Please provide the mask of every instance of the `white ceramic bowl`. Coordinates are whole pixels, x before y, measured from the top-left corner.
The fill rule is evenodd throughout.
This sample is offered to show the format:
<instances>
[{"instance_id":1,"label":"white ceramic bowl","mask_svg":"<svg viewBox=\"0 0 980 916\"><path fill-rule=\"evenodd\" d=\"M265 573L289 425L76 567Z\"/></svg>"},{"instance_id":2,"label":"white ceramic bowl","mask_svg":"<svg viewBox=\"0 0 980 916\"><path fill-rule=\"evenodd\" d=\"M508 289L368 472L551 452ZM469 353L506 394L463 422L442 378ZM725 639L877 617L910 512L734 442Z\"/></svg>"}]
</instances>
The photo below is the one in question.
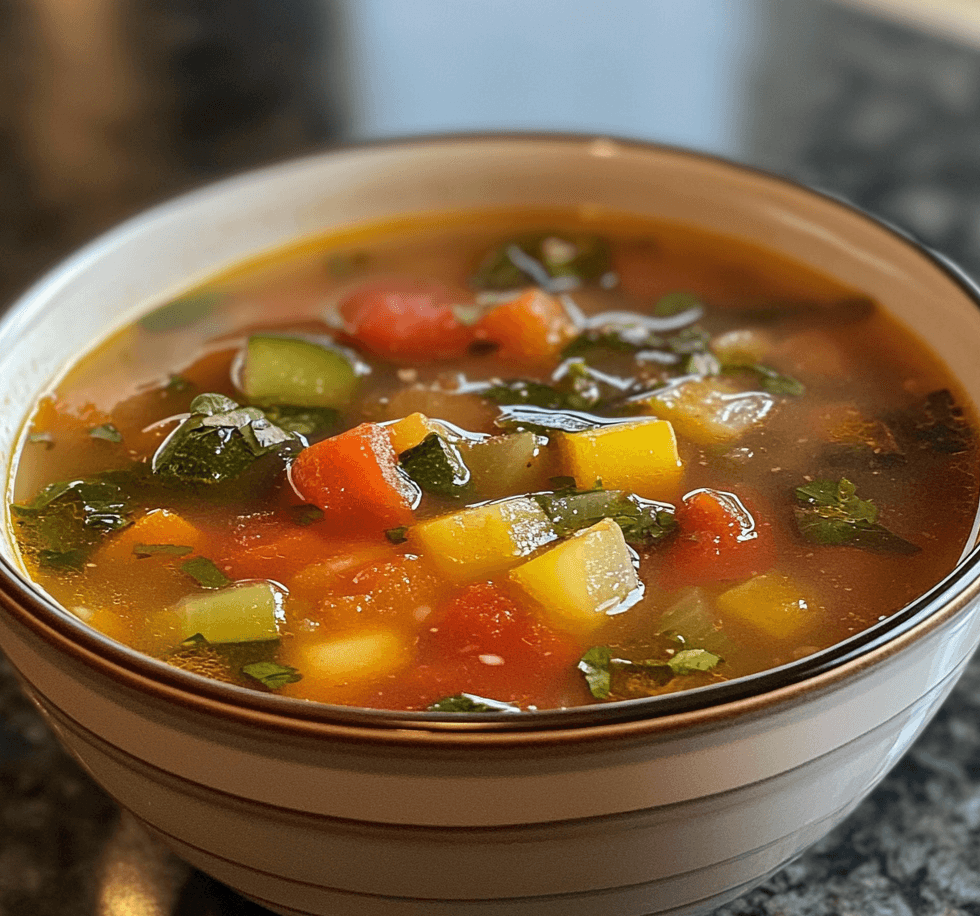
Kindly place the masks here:
<instances>
[{"instance_id":1,"label":"white ceramic bowl","mask_svg":"<svg viewBox=\"0 0 980 916\"><path fill-rule=\"evenodd\" d=\"M765 878L843 819L901 756L951 689L980 639L980 558L971 552L953 574L908 608L846 643L775 672L672 697L515 717L400 714L346 710L245 691L159 664L110 641L58 607L24 578L8 535L0 545L0 644L63 742L114 798L194 865L283 914L508 916L689 913L709 910ZM427 140L336 151L235 178L148 212L90 245L25 295L0 324L0 477L6 478L21 426L36 397L65 364L141 308L232 262L303 236L396 213L494 206L588 204L686 222L760 243L870 293L941 353L974 401L980 403L980 313L974 293L955 272L905 238L845 205L779 179L691 153L602 139L497 137Z\"/></svg>"}]
</instances>

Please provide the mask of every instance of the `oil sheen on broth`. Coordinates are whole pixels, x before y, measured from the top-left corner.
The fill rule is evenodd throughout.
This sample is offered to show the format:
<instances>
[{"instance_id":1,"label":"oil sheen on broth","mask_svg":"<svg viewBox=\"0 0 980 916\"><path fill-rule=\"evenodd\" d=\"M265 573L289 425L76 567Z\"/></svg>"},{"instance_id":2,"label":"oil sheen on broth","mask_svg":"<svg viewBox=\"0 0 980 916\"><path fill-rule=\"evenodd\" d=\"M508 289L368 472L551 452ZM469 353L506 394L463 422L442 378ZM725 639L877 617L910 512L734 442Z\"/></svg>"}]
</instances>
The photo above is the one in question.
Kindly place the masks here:
<instances>
[{"instance_id":1,"label":"oil sheen on broth","mask_svg":"<svg viewBox=\"0 0 980 916\"><path fill-rule=\"evenodd\" d=\"M177 666L259 690L332 703L382 708L455 711L520 710L623 700L698 687L779 666L839 642L905 606L953 569L970 535L977 504L977 446L972 412L941 363L863 294L757 248L690 229L602 213L510 212L437 215L358 228L256 259L160 305L78 361L39 403L25 434L14 483L12 518L26 569L57 601L106 635Z\"/></svg>"}]
</instances>

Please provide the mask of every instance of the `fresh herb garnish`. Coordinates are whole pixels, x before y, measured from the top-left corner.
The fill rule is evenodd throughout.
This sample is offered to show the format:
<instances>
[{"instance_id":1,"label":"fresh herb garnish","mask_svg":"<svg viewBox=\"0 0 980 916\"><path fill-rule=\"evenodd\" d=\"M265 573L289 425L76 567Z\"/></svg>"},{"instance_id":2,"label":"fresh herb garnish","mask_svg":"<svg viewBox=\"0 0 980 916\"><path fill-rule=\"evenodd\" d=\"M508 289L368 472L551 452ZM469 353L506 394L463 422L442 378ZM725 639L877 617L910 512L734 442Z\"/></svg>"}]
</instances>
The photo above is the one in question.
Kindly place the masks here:
<instances>
[{"instance_id":1,"label":"fresh herb garnish","mask_svg":"<svg viewBox=\"0 0 980 916\"><path fill-rule=\"evenodd\" d=\"M202 556L197 556L184 561L180 565L180 570L196 581L203 589L219 589L229 585L231 581L215 564L212 560Z\"/></svg>"},{"instance_id":2,"label":"fresh herb garnish","mask_svg":"<svg viewBox=\"0 0 980 916\"><path fill-rule=\"evenodd\" d=\"M455 498L462 495L467 491L471 475L458 448L437 433L430 433L417 445L399 454L399 462L402 469L424 492L446 497Z\"/></svg>"},{"instance_id":3,"label":"fresh herb garnish","mask_svg":"<svg viewBox=\"0 0 980 916\"><path fill-rule=\"evenodd\" d=\"M838 481L817 480L795 489L794 494L799 505L795 509L796 522L801 535L812 543L827 546L847 546L873 550L911 554L919 552L919 547L889 531L878 523L879 510L871 501L857 498L855 485L844 477Z\"/></svg>"},{"instance_id":4,"label":"fresh herb garnish","mask_svg":"<svg viewBox=\"0 0 980 916\"><path fill-rule=\"evenodd\" d=\"M615 657L609 646L593 646L584 653L577 666L584 676L592 696L597 699L640 697L648 695L671 681L675 677L710 671L722 662L721 657L704 649L697 648L681 649L665 659L646 659L637 661Z\"/></svg>"},{"instance_id":5,"label":"fresh herb garnish","mask_svg":"<svg viewBox=\"0 0 980 916\"><path fill-rule=\"evenodd\" d=\"M393 544L400 544L406 542L408 538L407 539L408 526L400 526L385 530L385 537Z\"/></svg>"},{"instance_id":6,"label":"fresh herb garnish","mask_svg":"<svg viewBox=\"0 0 980 916\"><path fill-rule=\"evenodd\" d=\"M212 485L236 479L252 466L258 458L281 451L287 445L300 443L296 435L272 424L260 409L253 407L241 407L234 401L220 394L207 393L195 397L190 406L190 414L163 442L153 457L152 468L154 475L163 480Z\"/></svg>"},{"instance_id":7,"label":"fresh herb garnish","mask_svg":"<svg viewBox=\"0 0 980 916\"><path fill-rule=\"evenodd\" d=\"M194 386L192 382L177 374L170 375L167 383L163 389L168 393L182 393L189 390Z\"/></svg>"},{"instance_id":8,"label":"fresh herb garnish","mask_svg":"<svg viewBox=\"0 0 980 916\"><path fill-rule=\"evenodd\" d=\"M597 699L606 699L610 695L612 678L611 671L612 654L609 646L593 646L585 652L578 663L577 667L583 674L593 697Z\"/></svg>"},{"instance_id":9,"label":"fresh herb garnish","mask_svg":"<svg viewBox=\"0 0 980 916\"><path fill-rule=\"evenodd\" d=\"M211 315L219 301L223 298L222 294L212 291L202 291L178 298L150 312L139 319L139 326L148 331L155 333L160 333L185 327Z\"/></svg>"},{"instance_id":10,"label":"fresh herb garnish","mask_svg":"<svg viewBox=\"0 0 980 916\"><path fill-rule=\"evenodd\" d=\"M461 693L448 697L442 698L427 707L427 711L436 712L470 713L491 712L521 713L520 707L510 703L466 693Z\"/></svg>"},{"instance_id":11,"label":"fresh herb garnish","mask_svg":"<svg viewBox=\"0 0 980 916\"><path fill-rule=\"evenodd\" d=\"M118 443L122 442L123 437L117 428L112 423L105 423L90 429L89 434L92 438L104 440L114 443Z\"/></svg>"},{"instance_id":12,"label":"fresh herb garnish","mask_svg":"<svg viewBox=\"0 0 980 916\"><path fill-rule=\"evenodd\" d=\"M781 373L767 366L756 363L721 363L721 370L727 373L748 372L756 375L763 390L771 394L798 397L805 394L805 386L796 379Z\"/></svg>"},{"instance_id":13,"label":"fresh herb garnish","mask_svg":"<svg viewBox=\"0 0 980 916\"><path fill-rule=\"evenodd\" d=\"M611 271L611 262L608 243L602 237L582 233L566 236L550 233L536 233L506 241L485 256L472 279L472 285L479 290L510 290L533 284L552 292L569 291L587 282L603 280Z\"/></svg>"},{"instance_id":14,"label":"fresh herb garnish","mask_svg":"<svg viewBox=\"0 0 980 916\"><path fill-rule=\"evenodd\" d=\"M713 669L722 661L721 657L703 648L692 648L678 650L666 663L676 675L684 675L699 671L708 671Z\"/></svg>"},{"instance_id":15,"label":"fresh herb garnish","mask_svg":"<svg viewBox=\"0 0 980 916\"><path fill-rule=\"evenodd\" d=\"M533 494L531 498L535 500L551 521L557 534L562 537L591 526L606 518L612 519L620 526L627 542L636 547L646 547L662 541L676 530L673 507L642 498L621 490L594 489L582 491L563 491Z\"/></svg>"},{"instance_id":16,"label":"fresh herb garnish","mask_svg":"<svg viewBox=\"0 0 980 916\"><path fill-rule=\"evenodd\" d=\"M241 670L246 676L260 682L270 690L276 690L288 684L297 682L303 678L297 668L280 664L270 661L261 661L243 666Z\"/></svg>"},{"instance_id":17,"label":"fresh herb garnish","mask_svg":"<svg viewBox=\"0 0 980 916\"><path fill-rule=\"evenodd\" d=\"M140 544L134 545L132 553L138 558L144 558L161 555L178 557L187 555L192 552L192 547L188 546L167 544Z\"/></svg>"}]
</instances>

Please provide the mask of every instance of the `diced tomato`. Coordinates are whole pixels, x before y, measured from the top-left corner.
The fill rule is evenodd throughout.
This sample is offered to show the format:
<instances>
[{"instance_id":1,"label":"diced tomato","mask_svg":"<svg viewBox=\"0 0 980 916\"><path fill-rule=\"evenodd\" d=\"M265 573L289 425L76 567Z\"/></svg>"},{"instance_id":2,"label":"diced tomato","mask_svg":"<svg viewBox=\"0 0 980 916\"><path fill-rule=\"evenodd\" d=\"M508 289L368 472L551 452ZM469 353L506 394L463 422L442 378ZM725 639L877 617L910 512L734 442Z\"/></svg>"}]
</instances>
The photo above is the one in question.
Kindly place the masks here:
<instances>
[{"instance_id":1,"label":"diced tomato","mask_svg":"<svg viewBox=\"0 0 980 916\"><path fill-rule=\"evenodd\" d=\"M401 677L371 701L393 708L423 708L444 697L462 693L468 693L525 706L530 704L551 705L560 704L562 686L574 671L580 652L574 640L542 623L532 614L522 609L501 589L491 583L477 583L469 586L425 622L418 644L418 662L410 677Z\"/></svg>"},{"instance_id":2,"label":"diced tomato","mask_svg":"<svg viewBox=\"0 0 980 916\"><path fill-rule=\"evenodd\" d=\"M497 306L481 318L475 325L476 338L498 344L501 358L527 362L543 361L555 358L562 349L578 332L577 326L559 299L536 289L529 289L515 299Z\"/></svg>"},{"instance_id":3,"label":"diced tomato","mask_svg":"<svg viewBox=\"0 0 980 916\"><path fill-rule=\"evenodd\" d=\"M416 495L412 484L398 469L398 458L386 428L377 424L365 423L341 434L318 442L303 450L294 461L290 472L292 484L301 497L324 511L326 520L334 529L339 522L347 535L365 535L378 530L410 524L413 517L412 506Z\"/></svg>"},{"instance_id":4,"label":"diced tomato","mask_svg":"<svg viewBox=\"0 0 980 916\"><path fill-rule=\"evenodd\" d=\"M689 493L678 508L676 518L680 530L669 550L664 554L660 577L660 586L671 590L684 586L743 579L763 573L773 566L775 558L774 540L769 523L753 514L742 499L730 492L704 488Z\"/></svg>"},{"instance_id":5,"label":"diced tomato","mask_svg":"<svg viewBox=\"0 0 980 916\"><path fill-rule=\"evenodd\" d=\"M379 356L392 359L415 360L449 359L463 356L474 338L473 329L459 319L452 305L462 303L464 294L456 293L440 283L402 279L370 283L352 293L340 303L339 310L348 330L357 343Z\"/></svg>"}]
</instances>

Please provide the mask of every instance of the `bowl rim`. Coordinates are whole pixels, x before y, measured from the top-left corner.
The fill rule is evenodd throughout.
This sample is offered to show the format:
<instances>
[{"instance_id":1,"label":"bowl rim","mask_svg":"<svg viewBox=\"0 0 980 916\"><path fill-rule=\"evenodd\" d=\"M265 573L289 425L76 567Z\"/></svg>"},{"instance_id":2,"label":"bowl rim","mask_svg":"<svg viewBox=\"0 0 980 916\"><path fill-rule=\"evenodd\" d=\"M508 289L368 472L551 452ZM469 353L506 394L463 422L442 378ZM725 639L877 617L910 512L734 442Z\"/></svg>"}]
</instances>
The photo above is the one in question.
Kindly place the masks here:
<instances>
[{"instance_id":1,"label":"bowl rim","mask_svg":"<svg viewBox=\"0 0 980 916\"><path fill-rule=\"evenodd\" d=\"M867 671L948 622L980 596L980 547L979 543L963 555L955 568L922 596L867 629L803 659L734 680L659 696L551 710L525 710L519 714L406 712L333 705L264 693L217 681L169 665L115 641L92 628L47 597L17 565L0 555L0 606L35 636L136 692L238 723L260 723L297 734L390 744L423 743L470 745L551 744L721 726L734 718L753 717L776 707L789 706ZM980 288L960 268L906 231L874 215L840 195L718 155L655 142L604 135L541 132L463 133L397 137L337 145L224 177L143 210L100 235L52 268L11 303L0 318L0 341L56 299L59 289L103 254L151 225L216 196L244 192L251 185L273 182L287 170L305 168L321 160L393 148L405 154L432 146L491 147L497 143L550 144L582 148L583 156L597 142L634 153L690 159L805 197L817 198L898 241L943 274L980 308Z\"/></svg>"}]
</instances>

